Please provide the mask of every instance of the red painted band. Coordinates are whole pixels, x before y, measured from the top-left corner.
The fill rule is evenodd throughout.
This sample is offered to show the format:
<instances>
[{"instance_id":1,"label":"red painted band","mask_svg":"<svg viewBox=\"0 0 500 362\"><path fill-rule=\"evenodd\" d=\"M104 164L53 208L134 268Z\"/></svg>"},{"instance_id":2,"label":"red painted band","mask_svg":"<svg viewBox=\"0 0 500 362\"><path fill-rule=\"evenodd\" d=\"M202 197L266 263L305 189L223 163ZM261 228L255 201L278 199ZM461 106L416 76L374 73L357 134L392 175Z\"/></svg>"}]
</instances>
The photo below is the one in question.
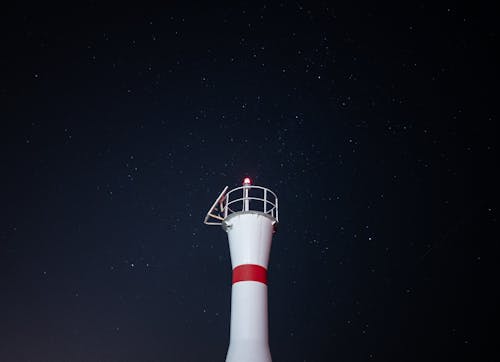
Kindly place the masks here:
<instances>
[{"instance_id":1,"label":"red painted band","mask_svg":"<svg viewBox=\"0 0 500 362\"><path fill-rule=\"evenodd\" d=\"M259 265L251 264L244 264L240 265L233 269L232 284L242 281L254 281L263 283L267 285L267 270L263 267Z\"/></svg>"}]
</instances>

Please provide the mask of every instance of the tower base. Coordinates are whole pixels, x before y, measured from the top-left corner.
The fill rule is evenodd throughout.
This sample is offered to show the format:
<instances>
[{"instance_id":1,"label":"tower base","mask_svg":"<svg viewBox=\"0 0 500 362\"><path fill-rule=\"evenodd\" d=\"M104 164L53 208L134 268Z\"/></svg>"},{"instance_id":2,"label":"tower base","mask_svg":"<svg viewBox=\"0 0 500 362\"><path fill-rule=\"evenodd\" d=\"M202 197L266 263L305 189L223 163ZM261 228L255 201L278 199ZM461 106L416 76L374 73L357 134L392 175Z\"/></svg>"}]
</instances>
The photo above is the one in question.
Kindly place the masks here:
<instances>
[{"instance_id":1,"label":"tower base","mask_svg":"<svg viewBox=\"0 0 500 362\"><path fill-rule=\"evenodd\" d=\"M226 362L272 362L269 346L267 345L263 345L261 341L253 341L249 340L247 341L236 341L230 343L226 359Z\"/></svg>"}]
</instances>

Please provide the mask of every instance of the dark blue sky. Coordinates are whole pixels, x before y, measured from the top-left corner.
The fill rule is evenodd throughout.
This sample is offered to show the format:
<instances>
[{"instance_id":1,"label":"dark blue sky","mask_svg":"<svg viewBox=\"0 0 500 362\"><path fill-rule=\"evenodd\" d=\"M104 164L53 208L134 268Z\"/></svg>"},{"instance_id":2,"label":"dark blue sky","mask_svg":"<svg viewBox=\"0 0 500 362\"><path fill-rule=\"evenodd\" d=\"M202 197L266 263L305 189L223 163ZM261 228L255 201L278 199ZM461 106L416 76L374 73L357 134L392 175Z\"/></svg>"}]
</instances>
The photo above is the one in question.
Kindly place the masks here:
<instances>
[{"instance_id":1,"label":"dark blue sky","mask_svg":"<svg viewBox=\"0 0 500 362\"><path fill-rule=\"evenodd\" d=\"M273 241L269 270L270 345L274 361L440 361L467 356L477 361L485 344L483 326L493 313L496 300L491 295L498 204L493 199L497 147L496 68L491 49L499 40L492 9L478 7L468 9L422 2L395 6L339 6L321 2L241 2L227 6L175 4L161 8L110 6L91 2L63 7L24 6L3 11L0 92L1 181L0 264L1 284L0 361L223 361L229 338L231 272L227 239L222 229L201 224L205 213L224 186L237 187L245 175L276 192L280 199L280 228Z\"/></svg>"}]
</instances>

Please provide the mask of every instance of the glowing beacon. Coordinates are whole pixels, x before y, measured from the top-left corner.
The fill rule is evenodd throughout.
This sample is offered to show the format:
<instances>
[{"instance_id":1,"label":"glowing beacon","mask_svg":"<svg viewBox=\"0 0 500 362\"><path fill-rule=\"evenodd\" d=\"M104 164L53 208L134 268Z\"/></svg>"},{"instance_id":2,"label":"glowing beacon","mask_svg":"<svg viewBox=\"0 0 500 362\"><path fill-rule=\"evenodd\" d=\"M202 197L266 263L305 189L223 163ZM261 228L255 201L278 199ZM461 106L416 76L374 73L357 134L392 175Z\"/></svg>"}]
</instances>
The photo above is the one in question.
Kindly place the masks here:
<instances>
[{"instance_id":1,"label":"glowing beacon","mask_svg":"<svg viewBox=\"0 0 500 362\"><path fill-rule=\"evenodd\" d=\"M273 233L276 231L278 220L278 199L275 193L266 188L252 185L248 176L244 181L242 186L228 191L227 185L206 214L204 223L210 225L221 225L228 235L232 268L232 287L231 310L230 341L226 358L226 362L270 362L271 358L268 339L267 270Z\"/></svg>"}]
</instances>

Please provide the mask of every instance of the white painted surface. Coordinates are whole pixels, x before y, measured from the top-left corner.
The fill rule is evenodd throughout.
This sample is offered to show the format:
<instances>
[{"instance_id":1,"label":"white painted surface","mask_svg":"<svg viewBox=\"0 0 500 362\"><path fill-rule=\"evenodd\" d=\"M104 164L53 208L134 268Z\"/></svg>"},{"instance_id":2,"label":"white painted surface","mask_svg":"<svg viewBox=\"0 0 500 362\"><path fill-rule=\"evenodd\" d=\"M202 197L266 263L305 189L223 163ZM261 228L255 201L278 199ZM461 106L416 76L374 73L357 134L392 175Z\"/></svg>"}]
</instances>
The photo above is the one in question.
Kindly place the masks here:
<instances>
[{"instance_id":1,"label":"white painted surface","mask_svg":"<svg viewBox=\"0 0 500 362\"><path fill-rule=\"evenodd\" d=\"M252 281L243 281L234 284L232 288L231 309L231 319L230 342L226 360L228 362L271 362L271 356L268 341L268 315L267 292L267 286L263 283Z\"/></svg>"},{"instance_id":2,"label":"white painted surface","mask_svg":"<svg viewBox=\"0 0 500 362\"><path fill-rule=\"evenodd\" d=\"M268 339L268 314L267 285L256 281L241 281L232 285L230 342L226 362L271 362L271 357ZM241 264L254 264L259 265L267 269L272 239L274 218L260 213L250 211L233 214L224 221L228 235L232 266L233 269Z\"/></svg>"},{"instance_id":3,"label":"white painted surface","mask_svg":"<svg viewBox=\"0 0 500 362\"><path fill-rule=\"evenodd\" d=\"M273 225L274 219L261 213L241 212L242 213L233 214L228 217L225 222L228 226L226 230L228 234L232 268L242 264L254 264L262 266L267 269L268 265L273 232Z\"/></svg>"}]
</instances>

